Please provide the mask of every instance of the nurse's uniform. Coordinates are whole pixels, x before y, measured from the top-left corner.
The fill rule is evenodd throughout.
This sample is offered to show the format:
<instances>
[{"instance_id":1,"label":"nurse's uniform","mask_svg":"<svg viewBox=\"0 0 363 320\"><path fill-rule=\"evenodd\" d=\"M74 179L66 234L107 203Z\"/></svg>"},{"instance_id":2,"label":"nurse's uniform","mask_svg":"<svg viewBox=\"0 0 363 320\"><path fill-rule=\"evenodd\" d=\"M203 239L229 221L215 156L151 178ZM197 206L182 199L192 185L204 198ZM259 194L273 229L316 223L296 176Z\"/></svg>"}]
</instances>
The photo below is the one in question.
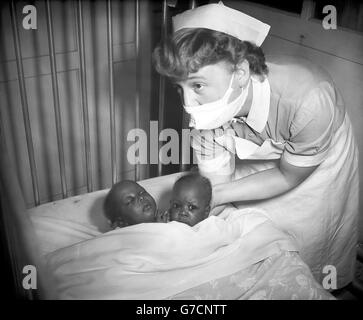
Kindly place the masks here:
<instances>
[{"instance_id":1,"label":"nurse's uniform","mask_svg":"<svg viewBox=\"0 0 363 320\"><path fill-rule=\"evenodd\" d=\"M265 209L269 217L281 228L293 236L299 245L301 257L310 267L317 280L321 283L325 276L333 277L336 270L338 288L348 284L353 278L357 237L358 203L358 153L350 122L341 97L329 75L308 61L290 57L266 57L269 70L267 78L261 81L252 77L248 90L252 103L248 116L244 118L233 119L222 127L211 130L192 130L192 145L200 171L210 174L227 174L234 173L234 180L278 165L279 159L284 158L289 164L300 167L319 166L300 186L282 195L267 200L245 203L237 203L238 207L255 206ZM173 18L174 30L185 28L206 28L226 33L239 39L253 42L260 46L269 32L269 26L239 11L227 7L222 4L211 4L187 11Z\"/></svg>"},{"instance_id":2,"label":"nurse's uniform","mask_svg":"<svg viewBox=\"0 0 363 320\"><path fill-rule=\"evenodd\" d=\"M294 189L282 195L268 200L235 204L240 208L254 206L265 209L269 217L281 228L293 236L297 241L302 259L308 264L317 280L321 283L326 275L332 275L332 266L336 268L338 288L346 285L353 279L357 233L358 201L358 151L355 143L351 125L340 95L328 75L322 70L305 60L282 56L278 59L269 57L269 74L263 83L253 78L249 89L252 96L252 105L247 118L234 119L223 127L223 135L220 129L199 131L193 130L192 143L201 172L221 174L234 172L234 179L241 178L259 171L268 169L278 165L279 159L283 157L291 165L304 167L320 165L304 182Z\"/></svg>"}]
</instances>

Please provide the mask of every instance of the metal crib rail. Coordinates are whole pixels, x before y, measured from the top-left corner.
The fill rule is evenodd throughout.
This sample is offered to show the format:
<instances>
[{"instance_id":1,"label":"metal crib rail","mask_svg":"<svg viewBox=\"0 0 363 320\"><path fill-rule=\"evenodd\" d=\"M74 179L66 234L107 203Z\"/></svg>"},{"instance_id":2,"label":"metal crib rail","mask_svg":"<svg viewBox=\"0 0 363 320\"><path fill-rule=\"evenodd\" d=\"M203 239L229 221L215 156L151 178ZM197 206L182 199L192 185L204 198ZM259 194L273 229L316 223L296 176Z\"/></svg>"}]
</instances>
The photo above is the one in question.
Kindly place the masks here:
<instances>
[{"instance_id":1,"label":"metal crib rail","mask_svg":"<svg viewBox=\"0 0 363 320\"><path fill-rule=\"evenodd\" d=\"M141 82L140 74L141 70L140 69L140 2L141 1L137 0L135 2L135 36L136 70L136 85L135 108L135 122L136 128L140 128L140 80ZM135 166L135 180L138 181L140 180L140 165L138 162Z\"/></svg>"},{"instance_id":2,"label":"metal crib rail","mask_svg":"<svg viewBox=\"0 0 363 320\"><path fill-rule=\"evenodd\" d=\"M111 162L112 180L112 184L115 184L117 180L116 151L116 130L115 115L114 92L114 86L113 57L113 47L112 42L113 38L112 19L112 5L111 0L107 0L107 31L108 53L108 58L109 80L109 91L110 113L110 123L111 145Z\"/></svg>"},{"instance_id":3,"label":"metal crib rail","mask_svg":"<svg viewBox=\"0 0 363 320\"><path fill-rule=\"evenodd\" d=\"M54 36L54 29L51 4L50 0L45 0L47 32L53 97L55 124L58 152L58 157L62 197L68 197L64 145L63 140L60 104ZM87 92L85 46L83 12L82 0L77 0L76 7L76 16L77 36L79 47L80 85L81 92L80 101L82 107L85 159L87 192L93 192L91 153L90 128ZM16 18L15 3L11 0L10 7L15 49L24 125L25 129L34 201L36 206L40 204L40 196L34 148L31 129L21 49L18 26L18 22ZM114 84L114 73L113 66L114 62L112 42L113 38L112 21L112 0L107 0L107 33L108 55L110 132L112 184L116 182L118 177L116 155L116 130ZM135 25L136 83L135 106L135 126L140 128L140 97L141 93L140 76L140 0L135 1ZM158 115L159 131L164 128L165 98L165 78L161 76L159 84L159 98ZM162 0L162 25L161 38L165 39L168 33L169 5L176 6L169 0ZM140 164L135 164L135 180L140 180ZM158 167L158 175L162 175L162 163L159 158ZM197 1L193 0L189 2L191 8L195 7ZM160 150L162 142L158 141Z\"/></svg>"},{"instance_id":4,"label":"metal crib rail","mask_svg":"<svg viewBox=\"0 0 363 320\"><path fill-rule=\"evenodd\" d=\"M54 41L53 22L50 1L46 0L46 17L48 29L48 38L49 50L52 81L53 96L55 117L56 125L57 143L58 147L58 155L60 170L61 182L62 194L63 198L67 198L68 196L66 181L65 158L63 144L62 128L59 97L58 82L57 72L56 65L56 58Z\"/></svg>"},{"instance_id":5,"label":"metal crib rail","mask_svg":"<svg viewBox=\"0 0 363 320\"><path fill-rule=\"evenodd\" d=\"M159 84L159 98L158 117L159 133L164 127L164 121L165 99L165 77L161 75L160 77ZM162 14L161 35L161 39L162 41L166 39L168 32L167 24L168 14L168 0L163 0L162 7ZM162 176L162 163L158 157L158 176ZM160 150L162 146L162 142L159 140L158 146L158 150Z\"/></svg>"},{"instance_id":6,"label":"metal crib rail","mask_svg":"<svg viewBox=\"0 0 363 320\"><path fill-rule=\"evenodd\" d=\"M14 37L14 45L15 51L18 77L20 92L21 103L24 123L26 140L27 145L30 168L31 177L33 190L33 194L35 205L39 205L40 203L39 191L37 173L37 168L36 168L34 151L30 121L26 87L25 83L25 79L23 66L21 49L17 17L16 16L16 12L14 0L10 2L10 10L12 25L12 29Z\"/></svg>"},{"instance_id":7,"label":"metal crib rail","mask_svg":"<svg viewBox=\"0 0 363 320\"><path fill-rule=\"evenodd\" d=\"M91 156L90 139L89 122L88 105L87 94L86 71L85 56L84 33L83 17L82 6L82 1L78 0L77 3L77 19L76 19L78 30L79 53L80 67L81 96L80 96L83 113L84 132L85 148L86 171L87 191L91 192L93 191L92 174Z\"/></svg>"}]
</instances>

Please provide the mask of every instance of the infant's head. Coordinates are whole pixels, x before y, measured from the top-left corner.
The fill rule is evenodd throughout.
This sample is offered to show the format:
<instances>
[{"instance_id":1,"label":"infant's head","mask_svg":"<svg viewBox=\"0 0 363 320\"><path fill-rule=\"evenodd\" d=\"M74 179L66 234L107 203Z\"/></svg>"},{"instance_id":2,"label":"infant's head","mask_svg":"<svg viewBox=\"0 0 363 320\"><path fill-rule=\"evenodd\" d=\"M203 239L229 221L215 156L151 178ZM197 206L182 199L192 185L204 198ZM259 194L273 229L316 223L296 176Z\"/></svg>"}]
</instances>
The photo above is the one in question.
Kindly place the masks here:
<instances>
[{"instance_id":1,"label":"infant's head","mask_svg":"<svg viewBox=\"0 0 363 320\"><path fill-rule=\"evenodd\" d=\"M188 174L180 178L174 185L172 193L171 206L169 210L170 218L171 221L178 221L193 226L208 217L210 210L210 205L212 194L212 187L210 181L206 178L196 173Z\"/></svg>"},{"instance_id":2,"label":"infant's head","mask_svg":"<svg viewBox=\"0 0 363 320\"><path fill-rule=\"evenodd\" d=\"M151 195L142 187L136 182L128 180L123 180L123 181L116 183L111 189L107 195L104 204L104 210L106 218L110 221L112 228L121 227L148 222L155 222L156 220L157 209L155 201Z\"/></svg>"}]
</instances>

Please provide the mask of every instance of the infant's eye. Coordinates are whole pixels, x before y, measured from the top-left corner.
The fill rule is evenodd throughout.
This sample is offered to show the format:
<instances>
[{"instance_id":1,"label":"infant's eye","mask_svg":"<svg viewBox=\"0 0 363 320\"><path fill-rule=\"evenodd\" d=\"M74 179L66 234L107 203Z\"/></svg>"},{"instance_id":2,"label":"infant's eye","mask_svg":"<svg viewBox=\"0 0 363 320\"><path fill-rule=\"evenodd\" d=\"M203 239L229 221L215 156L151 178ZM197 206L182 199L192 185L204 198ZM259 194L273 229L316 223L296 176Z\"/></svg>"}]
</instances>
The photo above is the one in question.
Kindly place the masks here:
<instances>
[{"instance_id":1,"label":"infant's eye","mask_svg":"<svg viewBox=\"0 0 363 320\"><path fill-rule=\"evenodd\" d=\"M172 206L172 208L176 209L179 208L179 204L175 203L173 203Z\"/></svg>"},{"instance_id":2,"label":"infant's eye","mask_svg":"<svg viewBox=\"0 0 363 320\"><path fill-rule=\"evenodd\" d=\"M188 205L188 210L192 211L192 210L196 209L196 206L192 205Z\"/></svg>"},{"instance_id":3,"label":"infant's eye","mask_svg":"<svg viewBox=\"0 0 363 320\"><path fill-rule=\"evenodd\" d=\"M134 197L127 197L126 201L126 205L129 205L133 202L134 198Z\"/></svg>"}]
</instances>

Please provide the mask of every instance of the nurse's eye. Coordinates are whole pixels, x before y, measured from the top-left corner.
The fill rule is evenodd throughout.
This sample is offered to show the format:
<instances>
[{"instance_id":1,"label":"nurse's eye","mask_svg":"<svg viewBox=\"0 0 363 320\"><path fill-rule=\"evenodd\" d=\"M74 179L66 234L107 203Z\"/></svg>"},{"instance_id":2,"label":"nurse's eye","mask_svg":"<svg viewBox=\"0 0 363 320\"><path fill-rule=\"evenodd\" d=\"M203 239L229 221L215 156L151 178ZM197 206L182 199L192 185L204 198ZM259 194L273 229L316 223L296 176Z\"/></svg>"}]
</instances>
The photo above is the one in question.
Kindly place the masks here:
<instances>
[{"instance_id":1,"label":"nurse's eye","mask_svg":"<svg viewBox=\"0 0 363 320\"><path fill-rule=\"evenodd\" d=\"M200 92L204 87L204 85L200 83L194 83L193 86L192 85L194 91L196 92Z\"/></svg>"}]
</instances>

